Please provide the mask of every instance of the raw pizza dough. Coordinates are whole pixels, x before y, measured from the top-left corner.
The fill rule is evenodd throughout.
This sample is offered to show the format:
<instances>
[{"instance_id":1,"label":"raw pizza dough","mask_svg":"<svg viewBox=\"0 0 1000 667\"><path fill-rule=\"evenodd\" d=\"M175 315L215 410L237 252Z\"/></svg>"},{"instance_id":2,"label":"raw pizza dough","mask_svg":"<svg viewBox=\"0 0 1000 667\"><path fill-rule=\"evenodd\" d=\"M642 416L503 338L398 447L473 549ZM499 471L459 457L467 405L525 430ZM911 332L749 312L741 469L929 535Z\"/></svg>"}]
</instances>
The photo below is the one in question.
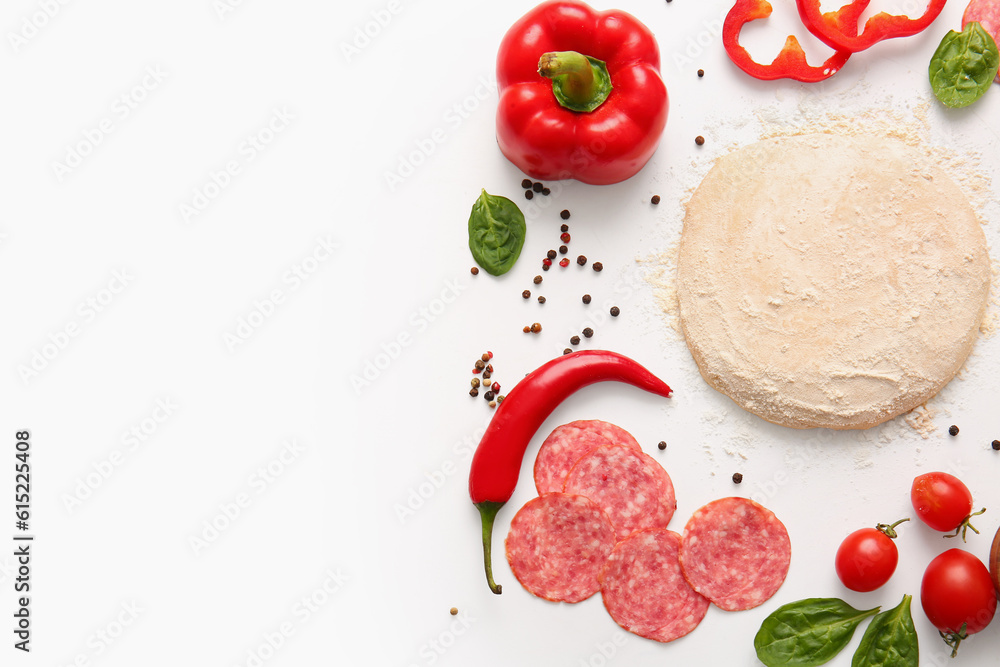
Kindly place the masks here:
<instances>
[{"instance_id":1,"label":"raw pizza dough","mask_svg":"<svg viewBox=\"0 0 1000 667\"><path fill-rule=\"evenodd\" d=\"M953 378L971 351L987 303L990 271L985 235L965 195L943 171L896 139L815 134L764 140L720 158L689 201L681 239L677 271L681 325L690 350L707 382L749 411L769 421L794 428L856 429L872 427L924 403Z\"/></svg>"}]
</instances>

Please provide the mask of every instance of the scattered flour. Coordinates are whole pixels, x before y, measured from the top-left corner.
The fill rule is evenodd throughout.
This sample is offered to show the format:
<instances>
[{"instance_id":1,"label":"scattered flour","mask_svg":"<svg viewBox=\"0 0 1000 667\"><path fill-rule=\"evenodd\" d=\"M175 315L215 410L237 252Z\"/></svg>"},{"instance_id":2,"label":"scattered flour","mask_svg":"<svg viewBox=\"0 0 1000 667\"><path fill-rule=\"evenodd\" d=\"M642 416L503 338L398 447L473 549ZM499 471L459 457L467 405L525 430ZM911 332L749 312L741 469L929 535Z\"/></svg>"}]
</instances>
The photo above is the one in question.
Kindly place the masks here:
<instances>
[{"instance_id":1,"label":"scattered flour","mask_svg":"<svg viewBox=\"0 0 1000 667\"><path fill-rule=\"evenodd\" d=\"M904 417L906 423L924 439L929 439L931 434L937 429L933 420L936 413L934 409L925 404L914 409Z\"/></svg>"}]
</instances>

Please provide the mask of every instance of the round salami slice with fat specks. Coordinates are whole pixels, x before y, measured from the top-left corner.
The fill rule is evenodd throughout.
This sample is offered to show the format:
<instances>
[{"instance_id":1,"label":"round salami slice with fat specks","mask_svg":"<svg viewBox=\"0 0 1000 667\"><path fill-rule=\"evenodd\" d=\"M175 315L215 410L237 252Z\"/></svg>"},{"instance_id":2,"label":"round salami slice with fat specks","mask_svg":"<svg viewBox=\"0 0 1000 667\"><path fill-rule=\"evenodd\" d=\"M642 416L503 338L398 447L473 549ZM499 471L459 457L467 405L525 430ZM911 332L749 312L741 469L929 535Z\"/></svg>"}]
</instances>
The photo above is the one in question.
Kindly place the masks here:
<instances>
[{"instance_id":1,"label":"round salami slice with fat specks","mask_svg":"<svg viewBox=\"0 0 1000 667\"><path fill-rule=\"evenodd\" d=\"M617 542L637 530L666 527L676 508L675 491L670 477L659 463L644 453L618 446L603 446L595 449L579 460L571 469L564 488L565 492L584 496L594 501L607 514L615 528Z\"/></svg>"},{"instance_id":2,"label":"round salami slice with fat specks","mask_svg":"<svg viewBox=\"0 0 1000 667\"><path fill-rule=\"evenodd\" d=\"M708 612L709 600L692 589L682 574L678 558L681 538L677 533L663 529L637 531L617 544L601 572L601 591L605 607L614 620L623 628L637 635L662 642L669 642L693 631Z\"/></svg>"},{"instance_id":3,"label":"round salami slice with fat specks","mask_svg":"<svg viewBox=\"0 0 1000 667\"><path fill-rule=\"evenodd\" d=\"M984 29L1000 44L1000 0L971 0L964 12L962 22L963 30L970 22L979 22ZM1000 83L1000 73L994 80Z\"/></svg>"},{"instance_id":4,"label":"round salami slice with fat specks","mask_svg":"<svg viewBox=\"0 0 1000 667\"><path fill-rule=\"evenodd\" d=\"M608 518L597 505L585 497L561 493L551 493L534 498L522 507L513 518L506 541L506 555L514 575L527 591L546 600L575 603L590 597L600 589L599 574L614 546L614 530Z\"/></svg>"},{"instance_id":5,"label":"round salami slice with fat specks","mask_svg":"<svg viewBox=\"0 0 1000 667\"><path fill-rule=\"evenodd\" d=\"M791 546L786 528L771 511L748 498L730 497L714 501L696 511L685 526L680 549L680 562L685 578L693 588L723 610L734 611L752 609L773 596L784 582L790 564Z\"/></svg>"},{"instance_id":6,"label":"round salami slice with fat specks","mask_svg":"<svg viewBox=\"0 0 1000 667\"><path fill-rule=\"evenodd\" d=\"M615 425L596 420L580 420L556 427L543 443L537 455L534 467L535 484L539 494L562 491L570 470L577 461L598 446L621 445L640 451L640 446L630 434Z\"/></svg>"},{"instance_id":7,"label":"round salami slice with fat specks","mask_svg":"<svg viewBox=\"0 0 1000 667\"><path fill-rule=\"evenodd\" d=\"M577 420L567 425L571 426L575 426L580 429L596 433L603 436L613 444L626 446L637 451L641 451L641 447L637 440L626 430L616 425L605 421L597 420Z\"/></svg>"}]
</instances>

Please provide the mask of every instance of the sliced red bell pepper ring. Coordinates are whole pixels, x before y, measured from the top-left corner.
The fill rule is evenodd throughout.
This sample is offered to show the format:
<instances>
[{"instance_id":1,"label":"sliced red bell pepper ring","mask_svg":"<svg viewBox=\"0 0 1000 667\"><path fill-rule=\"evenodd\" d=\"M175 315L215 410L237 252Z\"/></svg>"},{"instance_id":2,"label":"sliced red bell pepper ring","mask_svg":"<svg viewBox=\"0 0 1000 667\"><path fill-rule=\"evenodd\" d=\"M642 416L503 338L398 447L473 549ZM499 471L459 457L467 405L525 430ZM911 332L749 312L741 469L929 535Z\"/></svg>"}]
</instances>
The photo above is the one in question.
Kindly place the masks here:
<instances>
[{"instance_id":1,"label":"sliced red bell pepper ring","mask_svg":"<svg viewBox=\"0 0 1000 667\"><path fill-rule=\"evenodd\" d=\"M723 28L723 44L731 60L743 71L758 79L771 80L786 78L804 82L817 82L827 79L842 68L851 55L850 51L838 50L820 66L809 65L804 52L794 35L789 35L781 51L775 59L768 65L755 62L744 47L739 44L739 36L743 26L752 21L769 17L772 12L772 5L766 0L738 0L726 17Z\"/></svg>"},{"instance_id":2,"label":"sliced red bell pepper ring","mask_svg":"<svg viewBox=\"0 0 1000 667\"><path fill-rule=\"evenodd\" d=\"M856 52L864 50L883 40L914 35L925 29L941 14L947 0L929 0L927 7L921 17L913 18L903 15L895 15L881 12L868 19L863 30L859 33L859 18L869 5L871 0L854 0L835 11L825 13L820 10L821 0L795 0L801 18L808 30L823 42L835 49Z\"/></svg>"}]
</instances>

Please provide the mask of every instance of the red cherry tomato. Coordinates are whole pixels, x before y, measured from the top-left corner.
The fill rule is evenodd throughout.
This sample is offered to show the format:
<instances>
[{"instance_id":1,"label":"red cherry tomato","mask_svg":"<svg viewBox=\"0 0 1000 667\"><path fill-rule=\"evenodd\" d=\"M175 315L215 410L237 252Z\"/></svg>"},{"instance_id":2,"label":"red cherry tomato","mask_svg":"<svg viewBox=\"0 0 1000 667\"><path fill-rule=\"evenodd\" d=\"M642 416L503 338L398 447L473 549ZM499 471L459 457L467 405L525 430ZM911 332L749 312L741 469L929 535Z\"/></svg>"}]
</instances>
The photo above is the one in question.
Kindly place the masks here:
<instances>
[{"instance_id":1,"label":"red cherry tomato","mask_svg":"<svg viewBox=\"0 0 1000 667\"><path fill-rule=\"evenodd\" d=\"M923 609L929 620L944 636L946 642L957 652L958 644L969 635L979 632L989 625L995 613L997 605L997 596L990 574L986 567L977 557L961 549L951 549L936 557L928 566L923 577L920 596Z\"/></svg>"},{"instance_id":2,"label":"red cherry tomato","mask_svg":"<svg viewBox=\"0 0 1000 667\"><path fill-rule=\"evenodd\" d=\"M964 541L966 529L971 528L974 532L979 533L969 522L972 515L973 500L971 493L964 483L952 475L942 472L932 472L916 477L911 488L911 501L914 509L920 519L931 528L943 532L955 531L955 535L962 534ZM984 510L975 514L981 514Z\"/></svg>"},{"instance_id":3,"label":"red cherry tomato","mask_svg":"<svg viewBox=\"0 0 1000 667\"><path fill-rule=\"evenodd\" d=\"M838 577L847 588L854 591L865 592L873 591L886 583L895 571L898 561L898 551L893 539L896 535L893 529L901 521L889 526L881 524L876 528L864 528L856 531L847 536L838 549L835 560L835 567Z\"/></svg>"}]
</instances>

